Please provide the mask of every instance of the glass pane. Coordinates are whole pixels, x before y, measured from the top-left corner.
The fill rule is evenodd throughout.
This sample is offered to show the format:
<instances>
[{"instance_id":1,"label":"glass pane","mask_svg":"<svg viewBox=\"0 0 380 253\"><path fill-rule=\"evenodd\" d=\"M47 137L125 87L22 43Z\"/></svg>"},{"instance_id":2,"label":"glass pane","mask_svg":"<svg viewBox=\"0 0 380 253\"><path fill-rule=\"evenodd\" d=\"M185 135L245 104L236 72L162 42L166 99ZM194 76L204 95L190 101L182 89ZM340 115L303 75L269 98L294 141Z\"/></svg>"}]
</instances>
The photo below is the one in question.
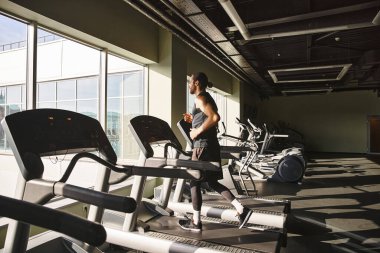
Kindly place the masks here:
<instances>
[{"instance_id":1,"label":"glass pane","mask_svg":"<svg viewBox=\"0 0 380 253\"><path fill-rule=\"evenodd\" d=\"M124 99L124 116L133 115L135 116L143 114L143 98L141 97L129 97Z\"/></svg>"},{"instance_id":2,"label":"glass pane","mask_svg":"<svg viewBox=\"0 0 380 253\"><path fill-rule=\"evenodd\" d=\"M75 101L63 101L59 102L58 100L57 104L57 108L60 109L62 109L72 111L76 111L76 105Z\"/></svg>"},{"instance_id":3,"label":"glass pane","mask_svg":"<svg viewBox=\"0 0 380 253\"><path fill-rule=\"evenodd\" d=\"M21 97L22 95L21 90L21 86L8 86L7 89L7 99L6 97L7 104L21 103Z\"/></svg>"},{"instance_id":4,"label":"glass pane","mask_svg":"<svg viewBox=\"0 0 380 253\"><path fill-rule=\"evenodd\" d=\"M188 97L187 99L188 103L187 108L188 111L186 112L192 113L193 108L194 106L195 96L188 93Z\"/></svg>"},{"instance_id":5,"label":"glass pane","mask_svg":"<svg viewBox=\"0 0 380 253\"><path fill-rule=\"evenodd\" d=\"M138 159L140 150L131 133L128 127L129 122L131 118L144 112L144 99L143 66L131 62L122 58L116 56L108 55L107 98L107 120L108 124L107 129L107 134L119 158L124 159Z\"/></svg>"},{"instance_id":6,"label":"glass pane","mask_svg":"<svg viewBox=\"0 0 380 253\"><path fill-rule=\"evenodd\" d=\"M58 40L52 41L51 38L55 37L55 34L45 31L41 29L38 29L37 32L38 39L37 54L38 55L37 60L37 81L47 80L62 79L65 77L62 74L62 61L64 53L62 43L63 45L63 40Z\"/></svg>"},{"instance_id":7,"label":"glass pane","mask_svg":"<svg viewBox=\"0 0 380 253\"><path fill-rule=\"evenodd\" d=\"M97 119L98 115L96 114L98 113L97 100L78 100L77 103L77 112L84 114L93 118Z\"/></svg>"},{"instance_id":8,"label":"glass pane","mask_svg":"<svg viewBox=\"0 0 380 253\"><path fill-rule=\"evenodd\" d=\"M25 91L27 54L26 53L27 27L26 23L7 17L4 15L0 14L0 122L6 115L18 112L25 109L25 98L23 95L23 89ZM4 194L13 193L15 181L10 180L6 182L3 181L0 172L0 194ZM6 140L1 123L0 123L0 152L7 149ZM10 171L14 171L16 176L17 170L11 166L4 169L7 174ZM3 156L0 156L0 164L8 163L3 160Z\"/></svg>"},{"instance_id":9,"label":"glass pane","mask_svg":"<svg viewBox=\"0 0 380 253\"><path fill-rule=\"evenodd\" d=\"M62 81L58 81L57 84L57 99L58 101L63 100L74 100L76 96L75 94L76 90L76 84L75 80L66 80Z\"/></svg>"},{"instance_id":10,"label":"glass pane","mask_svg":"<svg viewBox=\"0 0 380 253\"><path fill-rule=\"evenodd\" d=\"M27 38L27 25L19 21L7 17L0 14L0 86L11 85L16 85L25 84L26 80L26 61L27 57L26 52L25 42Z\"/></svg>"},{"instance_id":11,"label":"glass pane","mask_svg":"<svg viewBox=\"0 0 380 253\"><path fill-rule=\"evenodd\" d=\"M189 93L189 85L188 87L190 80L190 76L187 76L187 86L186 84L187 92L187 111L188 113L192 113L192 111L194 104L195 96Z\"/></svg>"},{"instance_id":12,"label":"glass pane","mask_svg":"<svg viewBox=\"0 0 380 253\"><path fill-rule=\"evenodd\" d=\"M119 98L111 98L113 99L108 99L108 103L107 124L107 130L106 132L111 144L115 151L118 156L122 155L121 154L121 124L122 126L121 117L121 99Z\"/></svg>"},{"instance_id":13,"label":"glass pane","mask_svg":"<svg viewBox=\"0 0 380 253\"><path fill-rule=\"evenodd\" d=\"M5 88L0 88L0 104L4 104L6 100L6 96L4 95L6 95L6 91Z\"/></svg>"},{"instance_id":14,"label":"glass pane","mask_svg":"<svg viewBox=\"0 0 380 253\"><path fill-rule=\"evenodd\" d=\"M22 111L21 110L21 104L10 104L12 105L7 105L6 108L7 109L6 114L8 115L18 112Z\"/></svg>"},{"instance_id":15,"label":"glass pane","mask_svg":"<svg viewBox=\"0 0 380 253\"><path fill-rule=\"evenodd\" d=\"M136 70L141 71L143 70L143 66L137 64L116 56L109 54L108 57L108 73L124 72L129 71L134 71Z\"/></svg>"},{"instance_id":16,"label":"glass pane","mask_svg":"<svg viewBox=\"0 0 380 253\"><path fill-rule=\"evenodd\" d=\"M37 102L50 101L55 101L56 99L55 93L56 95L55 88L56 90L55 82L48 82L46 83L41 83L37 84L38 94L38 98Z\"/></svg>"},{"instance_id":17,"label":"glass pane","mask_svg":"<svg viewBox=\"0 0 380 253\"><path fill-rule=\"evenodd\" d=\"M24 106L26 103L26 85L22 85L22 102Z\"/></svg>"},{"instance_id":18,"label":"glass pane","mask_svg":"<svg viewBox=\"0 0 380 253\"><path fill-rule=\"evenodd\" d=\"M4 140L5 142L4 131L3 129L0 124L0 150L3 149L4 149ZM0 103L0 122L1 122L3 118L4 120L5 114L5 109L4 105L1 105Z\"/></svg>"},{"instance_id":19,"label":"glass pane","mask_svg":"<svg viewBox=\"0 0 380 253\"><path fill-rule=\"evenodd\" d=\"M77 84L77 98L80 99L88 99L97 98L98 96L98 78L84 78L82 79L78 79Z\"/></svg>"},{"instance_id":20,"label":"glass pane","mask_svg":"<svg viewBox=\"0 0 380 253\"><path fill-rule=\"evenodd\" d=\"M42 29L38 29L38 35L39 41L37 51L37 81L46 80L55 80L72 79L73 77L94 76L99 75L100 67L100 51L70 40L48 31Z\"/></svg>"},{"instance_id":21,"label":"glass pane","mask_svg":"<svg viewBox=\"0 0 380 253\"><path fill-rule=\"evenodd\" d=\"M124 87L124 96L130 96L143 95L143 88L142 71L138 71L140 72L135 72L129 73L124 75L124 83L123 81Z\"/></svg>"},{"instance_id":22,"label":"glass pane","mask_svg":"<svg viewBox=\"0 0 380 253\"><path fill-rule=\"evenodd\" d=\"M123 122L126 126L127 125L129 124L130 120L136 116L143 114L143 98L142 96L140 97L133 97L125 98L124 101L124 111ZM129 159L137 159L139 155L139 148L137 144L128 127L124 127L126 128L123 128L123 137L124 135L123 144L123 157Z\"/></svg>"},{"instance_id":23,"label":"glass pane","mask_svg":"<svg viewBox=\"0 0 380 253\"><path fill-rule=\"evenodd\" d=\"M40 102L42 103L37 103L37 108L56 108L56 102Z\"/></svg>"},{"instance_id":24,"label":"glass pane","mask_svg":"<svg viewBox=\"0 0 380 253\"><path fill-rule=\"evenodd\" d=\"M56 34L51 33L42 29L38 29L38 39L37 43L40 44L57 40L63 39L63 38Z\"/></svg>"},{"instance_id":25,"label":"glass pane","mask_svg":"<svg viewBox=\"0 0 380 253\"><path fill-rule=\"evenodd\" d=\"M118 75L114 74L116 75L108 75L107 90L107 96L110 97L119 97L121 96L122 80L122 75Z\"/></svg>"},{"instance_id":26,"label":"glass pane","mask_svg":"<svg viewBox=\"0 0 380 253\"><path fill-rule=\"evenodd\" d=\"M15 48L19 48L21 44L20 45L21 42L24 47L25 45L26 38L27 34L27 31L26 24L7 17L3 15L0 15L0 51L5 51L6 48L12 49Z\"/></svg>"},{"instance_id":27,"label":"glass pane","mask_svg":"<svg viewBox=\"0 0 380 253\"><path fill-rule=\"evenodd\" d=\"M77 76L86 76L99 75L100 65L100 51L81 44L70 40L62 40L62 53L63 51L62 60L62 74L64 77Z\"/></svg>"}]
</instances>

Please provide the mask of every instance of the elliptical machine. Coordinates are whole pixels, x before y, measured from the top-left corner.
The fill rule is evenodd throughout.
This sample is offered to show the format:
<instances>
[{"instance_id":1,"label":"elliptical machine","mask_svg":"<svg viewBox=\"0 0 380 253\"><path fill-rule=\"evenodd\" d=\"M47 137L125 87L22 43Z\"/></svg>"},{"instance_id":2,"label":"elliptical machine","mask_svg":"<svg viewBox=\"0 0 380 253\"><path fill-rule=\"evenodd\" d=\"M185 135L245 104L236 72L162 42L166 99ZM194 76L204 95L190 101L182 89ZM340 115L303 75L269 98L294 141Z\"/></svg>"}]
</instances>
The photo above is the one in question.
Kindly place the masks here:
<instances>
[{"instance_id":1,"label":"elliptical machine","mask_svg":"<svg viewBox=\"0 0 380 253\"><path fill-rule=\"evenodd\" d=\"M265 154L265 150L269 142L273 138L286 138L287 135L270 134L265 125L265 136L263 142L258 142L263 133L262 129L256 126L248 119L248 125L243 123L236 117L236 122L239 126L241 130L240 137L231 138L231 136L225 134L225 127L224 129L224 133L220 135L220 138L226 138L231 141L236 140L236 145L255 145L259 151L253 156L249 156L241 157L239 161L235 161L235 163L239 168L239 175L242 173L248 173L249 177L254 174L254 179L258 179L276 182L297 183L301 182L305 171L306 165L305 159L303 157L302 150L298 148L291 148L285 149L278 153L274 154ZM244 180L242 179L242 183L244 184Z\"/></svg>"}]
</instances>

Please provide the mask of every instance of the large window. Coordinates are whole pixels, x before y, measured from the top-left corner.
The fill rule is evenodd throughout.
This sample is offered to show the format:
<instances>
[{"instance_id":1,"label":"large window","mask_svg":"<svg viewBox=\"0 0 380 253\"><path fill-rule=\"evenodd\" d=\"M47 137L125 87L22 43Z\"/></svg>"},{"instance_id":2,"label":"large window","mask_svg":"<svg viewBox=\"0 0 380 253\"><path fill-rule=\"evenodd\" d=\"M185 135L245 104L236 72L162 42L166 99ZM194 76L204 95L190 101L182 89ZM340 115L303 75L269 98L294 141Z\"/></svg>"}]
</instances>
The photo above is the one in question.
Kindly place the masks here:
<instances>
[{"instance_id":1,"label":"large window","mask_svg":"<svg viewBox=\"0 0 380 253\"><path fill-rule=\"evenodd\" d=\"M86 77L82 78L54 81L42 82L37 84L37 108L55 108L69 110L78 112L89 116L98 119L98 77Z\"/></svg>"},{"instance_id":2,"label":"large window","mask_svg":"<svg viewBox=\"0 0 380 253\"><path fill-rule=\"evenodd\" d=\"M139 149L128 127L129 121L134 117L144 113L144 89L143 70L142 66L130 62L115 56L109 55L107 87L107 135L118 156L119 157L125 159L137 159L139 154Z\"/></svg>"},{"instance_id":3,"label":"large window","mask_svg":"<svg viewBox=\"0 0 380 253\"><path fill-rule=\"evenodd\" d=\"M221 117L220 122L225 122L226 118L226 96L221 94L217 92L212 90L208 90L211 96L212 96L216 103L218 108L218 112L220 116Z\"/></svg>"},{"instance_id":4,"label":"large window","mask_svg":"<svg viewBox=\"0 0 380 253\"><path fill-rule=\"evenodd\" d=\"M37 70L37 80L38 84L37 89L37 108L56 108L74 111L87 115L98 120L98 98L100 67L100 51L91 47L76 42L62 37L42 29L38 29Z\"/></svg>"},{"instance_id":5,"label":"large window","mask_svg":"<svg viewBox=\"0 0 380 253\"><path fill-rule=\"evenodd\" d=\"M33 99L37 108L56 108L75 111L100 120L100 101L107 99L107 127L106 132L119 158L137 159L139 150L130 133L127 125L132 117L144 113L144 67L121 58L108 54L108 68L105 73L101 73L102 68L101 55L105 53L97 48L79 43L71 39L41 28L29 29L27 24L0 14L0 120L10 114L26 109L26 85L31 89L34 84L27 84L27 73L36 73L36 95ZM0 127L0 170L0 194L12 196L14 193L18 171L18 166L13 158L2 128ZM94 185L97 170L92 166L86 166L86 162L79 162L70 179L70 183L78 184L89 187ZM53 156L44 159L45 170L43 177L51 179L60 178L70 160L67 156L57 157ZM28 48L27 31L36 33L37 39L37 61L36 66L27 66L27 50L33 50L32 47ZM103 98L99 92L107 84L108 96ZM102 83L100 76L107 75L107 82Z\"/></svg>"},{"instance_id":6,"label":"large window","mask_svg":"<svg viewBox=\"0 0 380 253\"><path fill-rule=\"evenodd\" d=\"M6 86L0 87L0 121L6 116L20 111L25 110L25 85L10 85ZM0 150L9 149L4 134L2 127L0 125Z\"/></svg>"},{"instance_id":7,"label":"large window","mask_svg":"<svg viewBox=\"0 0 380 253\"><path fill-rule=\"evenodd\" d=\"M5 116L25 109L25 102L26 64L27 56L26 52L27 30L27 24L0 14L0 122ZM17 174L12 166L14 166L14 158L8 155L0 157L0 194L3 195L9 196L13 195ZM5 153L9 149L2 126L0 124L0 152Z\"/></svg>"},{"instance_id":8,"label":"large window","mask_svg":"<svg viewBox=\"0 0 380 253\"><path fill-rule=\"evenodd\" d=\"M26 24L0 14L0 121L7 115L25 109L25 93L26 71L26 50L27 28ZM1 124L0 127L0 150L6 149L6 141Z\"/></svg>"}]
</instances>

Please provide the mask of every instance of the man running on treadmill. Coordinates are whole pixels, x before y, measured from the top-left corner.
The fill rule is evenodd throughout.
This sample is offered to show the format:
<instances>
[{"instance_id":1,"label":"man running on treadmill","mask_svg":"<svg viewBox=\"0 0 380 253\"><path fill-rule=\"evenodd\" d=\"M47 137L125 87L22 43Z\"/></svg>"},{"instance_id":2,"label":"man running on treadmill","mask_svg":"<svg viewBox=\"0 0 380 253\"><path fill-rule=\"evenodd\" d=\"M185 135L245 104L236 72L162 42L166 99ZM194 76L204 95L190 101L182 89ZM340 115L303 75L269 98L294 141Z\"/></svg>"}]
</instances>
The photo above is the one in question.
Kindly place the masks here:
<instances>
[{"instance_id":1,"label":"man running on treadmill","mask_svg":"<svg viewBox=\"0 0 380 253\"><path fill-rule=\"evenodd\" d=\"M208 78L204 72L199 72L191 75L189 86L189 90L190 94L195 95L195 103L191 114L187 113L184 114L184 120L192 125L190 136L193 141L192 160L221 162L220 147L217 137L217 126L220 119L217 106L214 100L206 90L207 87L211 88L213 84L208 82ZM182 228L186 230L197 231L202 231L202 224L200 218L200 214L202 203L201 183L206 181L210 187L220 194L236 208L240 224L239 229L243 227L247 222L252 214L252 210L242 205L235 197L228 188L217 181L223 178L222 170L220 167L220 171L207 171L202 181L197 181L193 180L190 182L193 211L193 220L180 220L179 223Z\"/></svg>"}]
</instances>

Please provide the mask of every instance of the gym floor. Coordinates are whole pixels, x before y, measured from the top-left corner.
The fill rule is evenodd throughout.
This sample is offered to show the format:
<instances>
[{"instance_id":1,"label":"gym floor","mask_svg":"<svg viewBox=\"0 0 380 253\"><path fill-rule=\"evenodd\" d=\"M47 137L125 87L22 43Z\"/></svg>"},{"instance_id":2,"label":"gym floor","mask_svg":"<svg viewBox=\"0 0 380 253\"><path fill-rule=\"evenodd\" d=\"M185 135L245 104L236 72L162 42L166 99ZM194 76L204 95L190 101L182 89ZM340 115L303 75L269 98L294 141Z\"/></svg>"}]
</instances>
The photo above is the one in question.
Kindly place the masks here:
<instances>
[{"instance_id":1,"label":"gym floor","mask_svg":"<svg viewBox=\"0 0 380 253\"><path fill-rule=\"evenodd\" d=\"M291 212L288 216L287 233L288 231L287 246L280 249L279 253L301 253L326 252L331 253L380 252L380 156L374 156L343 154L308 154L308 167L302 184L255 182L259 195L270 198L285 199L291 200ZM229 228L232 232L212 224L204 223L205 227L200 239L218 239L221 235L226 243L228 238L235 238L240 236L236 227ZM179 228L177 223L169 224L169 219L164 218L150 225L154 228L178 235L186 233ZM267 247L265 238L258 237L255 233L243 229L246 233L243 238L249 238L250 244L244 245L258 249ZM242 245L241 241L230 244Z\"/></svg>"},{"instance_id":2,"label":"gym floor","mask_svg":"<svg viewBox=\"0 0 380 253\"><path fill-rule=\"evenodd\" d=\"M308 154L309 161L302 185L277 183L263 183L259 181L256 185L260 195L268 197L285 198L291 200L292 210L288 222L288 243L286 248L282 248L281 252L361 252L380 252L380 156L374 156L343 154Z\"/></svg>"}]
</instances>

